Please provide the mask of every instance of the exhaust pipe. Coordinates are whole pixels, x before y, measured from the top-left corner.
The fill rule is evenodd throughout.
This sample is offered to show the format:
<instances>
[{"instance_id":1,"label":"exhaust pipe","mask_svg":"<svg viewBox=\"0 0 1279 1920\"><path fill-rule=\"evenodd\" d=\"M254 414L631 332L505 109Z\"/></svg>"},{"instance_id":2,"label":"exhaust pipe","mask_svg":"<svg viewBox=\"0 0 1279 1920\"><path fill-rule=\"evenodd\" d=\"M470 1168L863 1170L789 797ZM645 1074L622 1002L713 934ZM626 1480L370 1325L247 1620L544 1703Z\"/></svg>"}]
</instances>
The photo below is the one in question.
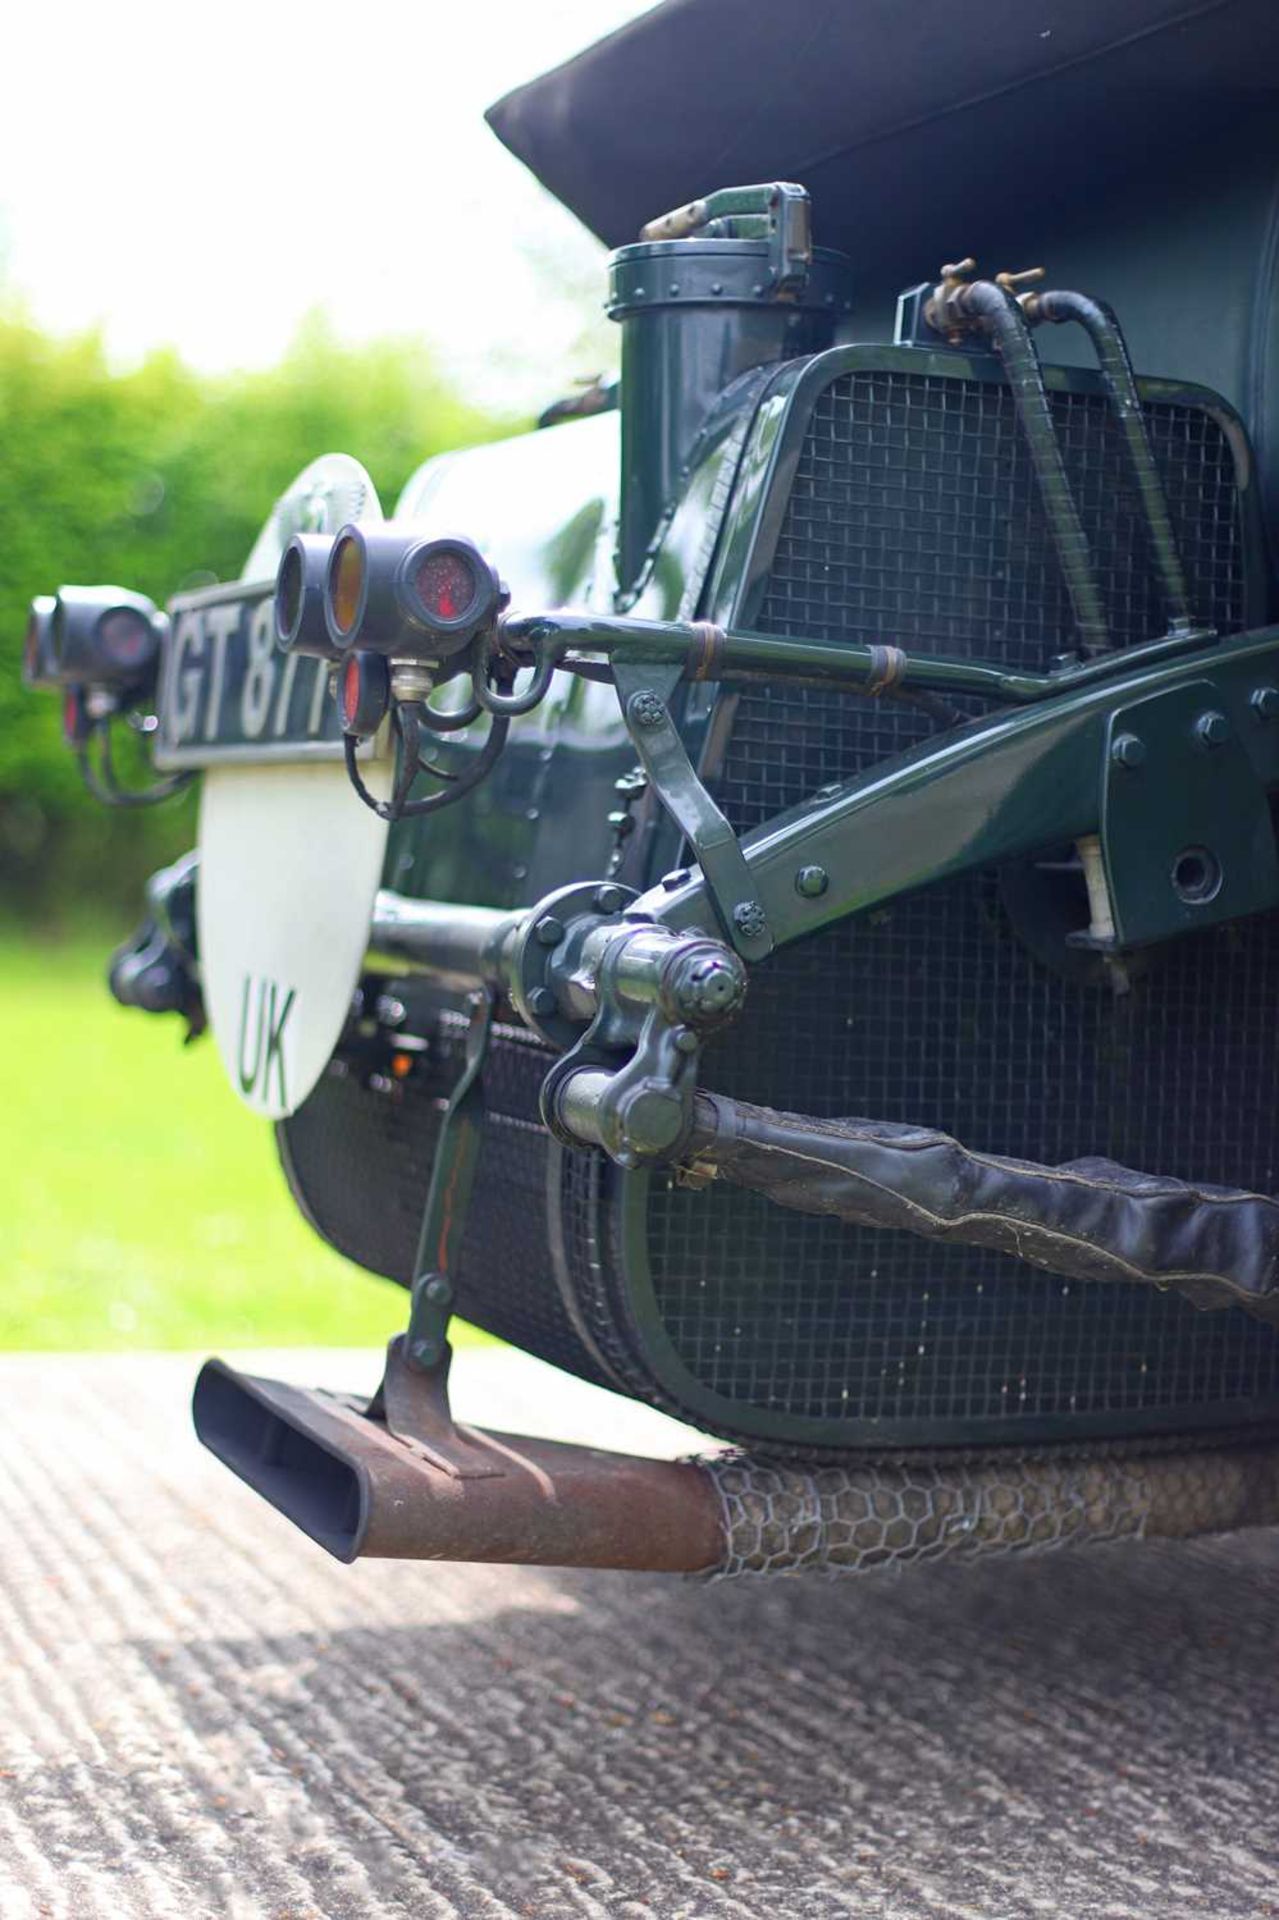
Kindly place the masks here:
<instances>
[{"instance_id":1,"label":"exhaust pipe","mask_svg":"<svg viewBox=\"0 0 1279 1920\"><path fill-rule=\"evenodd\" d=\"M475 1561L682 1572L712 1571L723 1559L721 1506L712 1480L699 1465L637 1458L558 1442L454 1428L457 1444L448 1448L399 1437L355 1399L243 1375L216 1359L204 1364L196 1384L192 1410L198 1437L222 1462L333 1556L348 1563L359 1557Z\"/></svg>"},{"instance_id":2,"label":"exhaust pipe","mask_svg":"<svg viewBox=\"0 0 1279 1920\"><path fill-rule=\"evenodd\" d=\"M422 1439L402 1438L355 1399L240 1374L212 1359L198 1375L193 1410L198 1437L230 1469L333 1556L347 1563L361 1557L509 1563L730 1575L745 1573L861 1573L920 1561L1030 1552L1136 1537L1181 1538L1279 1522L1279 1435L1269 1431L1044 1447L859 1458L846 1464L802 1466L729 1453L696 1461L667 1462L447 1425Z\"/></svg>"}]
</instances>

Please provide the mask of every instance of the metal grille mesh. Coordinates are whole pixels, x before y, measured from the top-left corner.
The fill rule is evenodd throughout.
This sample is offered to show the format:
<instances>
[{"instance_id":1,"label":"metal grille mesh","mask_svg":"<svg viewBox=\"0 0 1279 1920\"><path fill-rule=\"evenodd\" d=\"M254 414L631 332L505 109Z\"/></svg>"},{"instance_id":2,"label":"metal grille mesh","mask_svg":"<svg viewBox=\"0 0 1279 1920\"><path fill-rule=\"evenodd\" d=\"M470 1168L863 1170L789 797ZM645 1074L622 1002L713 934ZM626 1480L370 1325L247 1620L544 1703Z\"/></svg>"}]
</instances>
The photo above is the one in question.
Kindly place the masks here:
<instances>
[{"instance_id":1,"label":"metal grille mesh","mask_svg":"<svg viewBox=\"0 0 1279 1920\"><path fill-rule=\"evenodd\" d=\"M1069 605L1010 394L1004 386L946 376L883 371L842 377L822 394L814 408L757 626L760 630L859 643L893 643L910 651L980 657L1012 669L1041 670L1073 641ZM923 739L935 724L915 708L864 703L774 684L741 695L718 797L742 832L806 797L815 787ZM1198 615L1225 633L1245 625L1244 554L1232 449L1219 423L1199 405L1160 402L1145 409ZM1157 637L1166 625L1147 561L1147 545L1120 435L1102 396L1064 391L1050 396L1054 417L1091 546L1114 640L1123 645Z\"/></svg>"},{"instance_id":2,"label":"metal grille mesh","mask_svg":"<svg viewBox=\"0 0 1279 1920\"><path fill-rule=\"evenodd\" d=\"M887 370L844 376L824 391L814 408L769 583L761 626L815 638L885 641L916 651L975 655L1008 666L1039 666L1073 642L1069 603L1010 391L1003 384ZM1117 645L1155 638L1166 628L1123 441L1103 395L1056 391L1050 405ZM1201 406L1163 403L1145 409L1199 616L1226 630L1240 623L1242 560L1233 456L1223 429Z\"/></svg>"},{"instance_id":3,"label":"metal grille mesh","mask_svg":"<svg viewBox=\"0 0 1279 1920\"><path fill-rule=\"evenodd\" d=\"M1123 995L1068 979L1033 959L1015 932L992 878L970 875L784 952L754 976L749 1017L708 1054L704 1080L718 1092L798 1111L940 1125L973 1146L1051 1162L1098 1152L1134 1167L1274 1190L1279 1184L1279 1151L1271 1097L1279 1054L1273 1002L1279 971L1279 917L1271 916L1171 944ZM815 1420L897 1420L925 1425L1072 1416L1151 1417L1279 1395L1279 1338L1238 1311L1211 1315L1142 1288L1072 1286L1005 1258L795 1215L752 1196L655 1184L648 1244L658 1311L685 1367L716 1394ZM1068 639L1066 605L1007 392L978 382L877 372L838 380L816 404L759 624L806 635L891 640L921 651L974 652L1017 666L1039 666ZM917 740L933 723L916 712L776 686L741 695L716 792L737 828L746 829L828 781ZM1199 605L1225 630L1243 623L1243 563L1230 450L1214 419L1181 403L1147 410ZM1072 392L1053 402L1118 638L1131 642L1162 630L1123 461L1103 401Z\"/></svg>"},{"instance_id":4,"label":"metal grille mesh","mask_svg":"<svg viewBox=\"0 0 1279 1920\"><path fill-rule=\"evenodd\" d=\"M445 1099L461 1067L465 1021L446 1014L430 1064L390 1093L371 1091L354 1073L330 1072L296 1113L277 1128L282 1161L292 1189L316 1229L346 1256L407 1286L410 1280ZM537 1095L550 1055L519 1030L498 1027L485 1069L486 1112L474 1205L470 1211L457 1277L458 1313L482 1327L590 1380L601 1377L568 1320L551 1269L547 1215L547 1138L538 1118Z\"/></svg>"}]
</instances>

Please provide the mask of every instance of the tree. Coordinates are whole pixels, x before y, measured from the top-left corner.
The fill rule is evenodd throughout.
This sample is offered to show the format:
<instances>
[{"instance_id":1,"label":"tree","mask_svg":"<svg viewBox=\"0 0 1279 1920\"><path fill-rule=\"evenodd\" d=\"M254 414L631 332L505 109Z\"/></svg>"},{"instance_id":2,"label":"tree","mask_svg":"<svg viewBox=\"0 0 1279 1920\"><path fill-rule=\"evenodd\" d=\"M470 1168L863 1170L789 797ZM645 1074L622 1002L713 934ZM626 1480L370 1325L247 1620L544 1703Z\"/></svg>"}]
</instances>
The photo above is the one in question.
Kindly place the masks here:
<instances>
[{"instance_id":1,"label":"tree","mask_svg":"<svg viewBox=\"0 0 1279 1920\"><path fill-rule=\"evenodd\" d=\"M194 831L191 799L142 814L105 813L83 794L73 761L61 744L58 702L21 688L18 668L28 602L63 583L109 582L145 591L162 604L182 587L235 577L274 500L302 466L321 451L352 451L371 472L387 510L413 469L437 452L509 429L456 399L418 344L392 340L354 349L337 342L320 319L308 321L279 367L214 380L199 378L171 352L157 353L131 373L112 371L96 336L54 341L14 313L0 319L0 888L8 912L50 912L90 905L128 916L145 873L190 843Z\"/></svg>"}]
</instances>

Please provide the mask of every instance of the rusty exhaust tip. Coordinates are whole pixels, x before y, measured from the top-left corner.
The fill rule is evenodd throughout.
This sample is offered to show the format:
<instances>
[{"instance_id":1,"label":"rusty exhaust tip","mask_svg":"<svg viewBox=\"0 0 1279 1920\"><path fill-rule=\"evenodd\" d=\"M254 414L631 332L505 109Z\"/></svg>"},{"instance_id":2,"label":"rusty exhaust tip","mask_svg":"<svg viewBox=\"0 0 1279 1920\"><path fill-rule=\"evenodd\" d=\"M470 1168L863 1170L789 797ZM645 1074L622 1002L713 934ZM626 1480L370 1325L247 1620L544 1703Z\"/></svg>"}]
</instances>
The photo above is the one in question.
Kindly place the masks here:
<instances>
[{"instance_id":1,"label":"rusty exhaust tip","mask_svg":"<svg viewBox=\"0 0 1279 1920\"><path fill-rule=\"evenodd\" d=\"M213 1358L203 1365L194 1389L192 1412L198 1438L215 1456L287 1518L339 1560L350 1562L359 1556L367 1530L371 1503L370 1475L362 1461L342 1446L341 1430L328 1429L322 1396L279 1383L243 1375Z\"/></svg>"},{"instance_id":2,"label":"rusty exhaust tip","mask_svg":"<svg viewBox=\"0 0 1279 1920\"><path fill-rule=\"evenodd\" d=\"M242 1374L217 1359L206 1362L196 1382L192 1408L197 1437L232 1471L325 1550L347 1563L360 1556L692 1572L715 1571L725 1553L722 1500L710 1476L694 1463L644 1459L585 1447L446 1426L427 1443L392 1430L354 1399ZM386 1391L398 1365L394 1354L379 1402L383 1410L395 1397Z\"/></svg>"}]
</instances>

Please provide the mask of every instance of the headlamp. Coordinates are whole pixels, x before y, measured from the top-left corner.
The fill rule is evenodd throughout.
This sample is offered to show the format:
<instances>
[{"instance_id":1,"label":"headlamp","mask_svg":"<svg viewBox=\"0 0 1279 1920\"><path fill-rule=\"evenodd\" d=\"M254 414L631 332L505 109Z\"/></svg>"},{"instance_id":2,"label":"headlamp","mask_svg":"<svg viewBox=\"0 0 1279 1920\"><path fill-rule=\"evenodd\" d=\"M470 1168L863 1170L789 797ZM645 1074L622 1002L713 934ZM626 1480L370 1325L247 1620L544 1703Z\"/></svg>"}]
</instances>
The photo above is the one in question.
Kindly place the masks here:
<instances>
[{"instance_id":1,"label":"headlamp","mask_svg":"<svg viewBox=\"0 0 1279 1920\"><path fill-rule=\"evenodd\" d=\"M440 661L464 652L478 633L493 624L503 596L498 575L471 541L454 537L430 539L390 526L351 525L338 532L328 558L324 597L325 616L330 639L341 653L355 647L385 656Z\"/></svg>"},{"instance_id":2,"label":"headlamp","mask_svg":"<svg viewBox=\"0 0 1279 1920\"><path fill-rule=\"evenodd\" d=\"M32 684L94 687L139 699L154 691L166 620L148 597L114 586L88 587L62 586L48 611L48 625L44 625L46 600L33 601L27 636L35 672L41 675Z\"/></svg>"},{"instance_id":3,"label":"headlamp","mask_svg":"<svg viewBox=\"0 0 1279 1920\"><path fill-rule=\"evenodd\" d=\"M334 543L334 536L321 534L296 534L285 549L278 569L274 611L276 639L282 650L334 662L342 655L331 639L326 621L324 590L329 559Z\"/></svg>"},{"instance_id":4,"label":"headlamp","mask_svg":"<svg viewBox=\"0 0 1279 1920\"><path fill-rule=\"evenodd\" d=\"M53 595L41 595L31 601L23 646L21 674L24 685L35 688L46 688L59 683L52 649L52 630L56 599Z\"/></svg>"}]
</instances>

